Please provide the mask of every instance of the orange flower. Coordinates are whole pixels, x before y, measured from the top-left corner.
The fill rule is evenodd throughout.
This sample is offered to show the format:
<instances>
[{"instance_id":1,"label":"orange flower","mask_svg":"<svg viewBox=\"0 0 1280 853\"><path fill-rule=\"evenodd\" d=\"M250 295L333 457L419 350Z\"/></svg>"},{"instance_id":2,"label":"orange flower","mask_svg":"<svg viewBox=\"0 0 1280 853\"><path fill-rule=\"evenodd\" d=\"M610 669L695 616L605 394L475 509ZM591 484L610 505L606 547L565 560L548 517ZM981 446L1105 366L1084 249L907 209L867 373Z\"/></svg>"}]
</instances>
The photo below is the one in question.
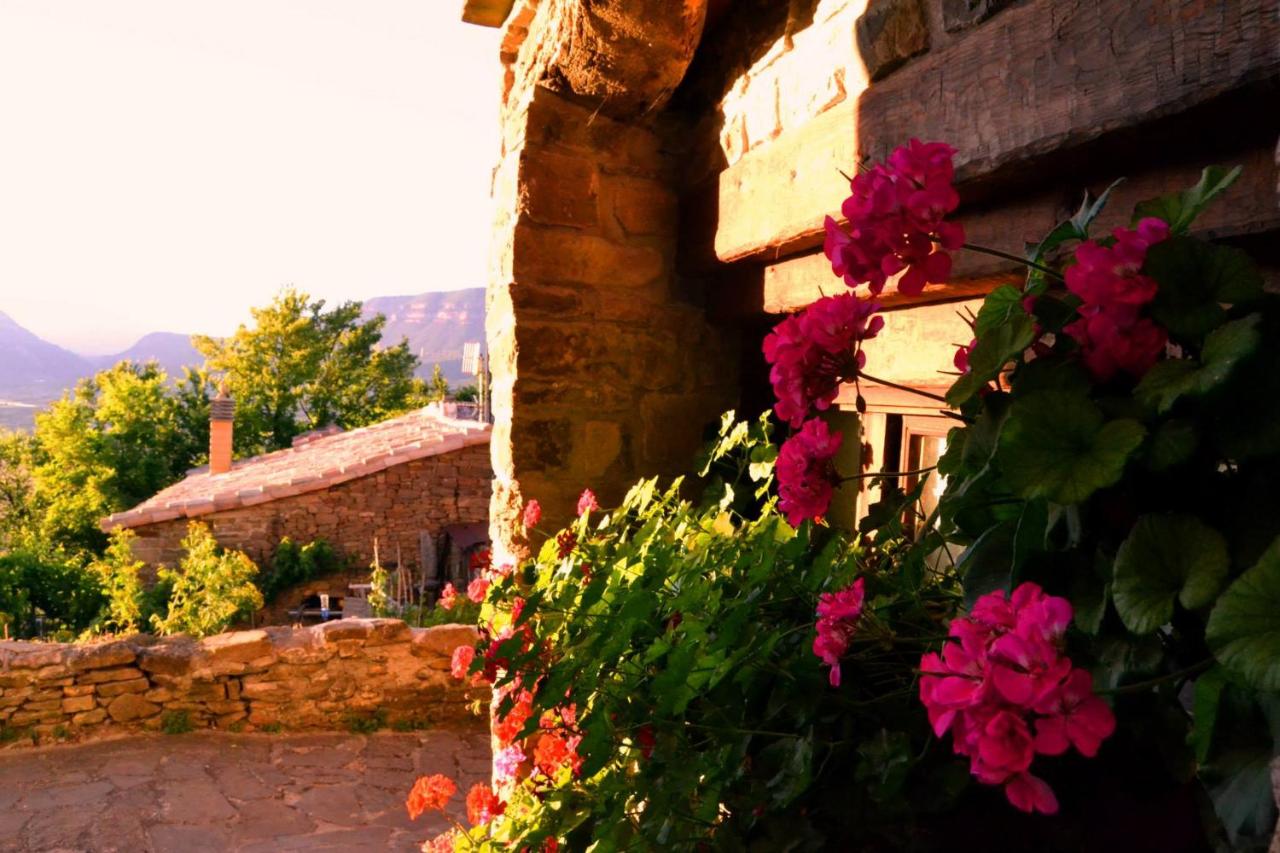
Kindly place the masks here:
<instances>
[{"instance_id":1,"label":"orange flower","mask_svg":"<svg viewBox=\"0 0 1280 853\"><path fill-rule=\"evenodd\" d=\"M506 805L492 790L488 785L478 783L469 790L466 800L468 819L472 825L479 825L487 823L504 812Z\"/></svg>"},{"instance_id":2,"label":"orange flower","mask_svg":"<svg viewBox=\"0 0 1280 853\"><path fill-rule=\"evenodd\" d=\"M406 801L406 806L411 819L415 819L425 811L434 810L443 810L457 790L456 785L452 780L441 774L421 777L416 781Z\"/></svg>"}]
</instances>

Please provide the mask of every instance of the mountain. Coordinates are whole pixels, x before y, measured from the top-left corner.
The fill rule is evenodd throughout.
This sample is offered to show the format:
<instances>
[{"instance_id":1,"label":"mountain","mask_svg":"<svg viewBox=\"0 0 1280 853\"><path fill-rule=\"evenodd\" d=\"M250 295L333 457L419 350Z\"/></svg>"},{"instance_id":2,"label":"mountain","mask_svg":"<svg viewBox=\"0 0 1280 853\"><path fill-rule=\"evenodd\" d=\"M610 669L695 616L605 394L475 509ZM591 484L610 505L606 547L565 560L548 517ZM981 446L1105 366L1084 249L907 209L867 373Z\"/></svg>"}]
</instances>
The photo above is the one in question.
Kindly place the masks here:
<instances>
[{"instance_id":1,"label":"mountain","mask_svg":"<svg viewBox=\"0 0 1280 853\"><path fill-rule=\"evenodd\" d=\"M92 372L108 368L122 360L128 359L136 362L157 361L170 377L176 380L181 379L184 367L200 365L204 359L191 344L189 335L169 332L155 332L147 334L126 350L110 355L89 357Z\"/></svg>"},{"instance_id":2,"label":"mountain","mask_svg":"<svg viewBox=\"0 0 1280 853\"><path fill-rule=\"evenodd\" d=\"M420 361L418 375L427 379L438 362L451 385L473 384L476 378L461 372L462 346L469 341L481 342L485 341L484 324L485 291L482 287L460 290L435 292L403 296L374 297L363 301L363 312L366 317L381 313L387 318L383 333L383 342L392 346L404 338Z\"/></svg>"},{"instance_id":3,"label":"mountain","mask_svg":"<svg viewBox=\"0 0 1280 853\"><path fill-rule=\"evenodd\" d=\"M77 381L124 359L138 361L157 360L172 378L181 378L183 366L200 364L203 359L190 344L189 335L168 332L149 333L123 352L100 356L82 356L43 340L0 311L0 428L31 428L35 413L60 396ZM462 345L471 341L484 341L484 288L369 298L362 303L365 318L381 312L386 318L382 342L392 346L404 338L420 360L418 375L428 379L437 362L452 386L471 384L476 379L461 372Z\"/></svg>"}]
</instances>

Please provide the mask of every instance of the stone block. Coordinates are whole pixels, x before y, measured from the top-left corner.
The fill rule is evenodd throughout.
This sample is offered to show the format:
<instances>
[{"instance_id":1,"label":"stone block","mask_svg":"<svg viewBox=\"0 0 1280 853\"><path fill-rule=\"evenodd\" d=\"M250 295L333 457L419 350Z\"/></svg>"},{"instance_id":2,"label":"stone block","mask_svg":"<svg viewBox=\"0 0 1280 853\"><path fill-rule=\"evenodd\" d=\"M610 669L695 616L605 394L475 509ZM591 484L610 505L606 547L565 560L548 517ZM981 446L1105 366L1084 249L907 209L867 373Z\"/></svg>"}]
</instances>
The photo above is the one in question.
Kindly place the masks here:
<instances>
[{"instance_id":1,"label":"stone block","mask_svg":"<svg viewBox=\"0 0 1280 853\"><path fill-rule=\"evenodd\" d=\"M858 20L855 29L858 49L871 81L881 79L902 65L910 58L928 50L930 45L928 27L921 0L870 0L867 9Z\"/></svg>"},{"instance_id":2,"label":"stone block","mask_svg":"<svg viewBox=\"0 0 1280 853\"><path fill-rule=\"evenodd\" d=\"M114 721L123 723L148 718L160 713L162 707L146 700L135 692L115 697L107 706L107 712Z\"/></svg>"},{"instance_id":3,"label":"stone block","mask_svg":"<svg viewBox=\"0 0 1280 853\"><path fill-rule=\"evenodd\" d=\"M572 231L547 229L523 220L515 229L513 252L514 274L518 282L530 279L546 282L572 283L610 287L641 287L658 279L666 270L663 254L652 247L627 245L601 237Z\"/></svg>"},{"instance_id":4,"label":"stone block","mask_svg":"<svg viewBox=\"0 0 1280 853\"><path fill-rule=\"evenodd\" d=\"M179 640L173 640L142 650L139 654L137 666L146 672L171 677L183 677L190 673L195 652L195 643L189 639L183 638Z\"/></svg>"},{"instance_id":5,"label":"stone block","mask_svg":"<svg viewBox=\"0 0 1280 853\"><path fill-rule=\"evenodd\" d=\"M529 146L522 152L520 164L519 208L534 221L543 224L586 228L594 226L598 218L598 198L596 172L591 158L580 153L564 154Z\"/></svg>"},{"instance_id":6,"label":"stone block","mask_svg":"<svg viewBox=\"0 0 1280 853\"><path fill-rule=\"evenodd\" d=\"M261 630L230 632L203 639L198 644L203 657L214 664L230 662L248 663L264 656L272 655L272 645L266 632Z\"/></svg>"},{"instance_id":7,"label":"stone block","mask_svg":"<svg viewBox=\"0 0 1280 853\"><path fill-rule=\"evenodd\" d=\"M93 670L77 675L77 683L82 685L91 684L102 684L117 681L129 680L144 677L144 673L136 667L117 667L117 668Z\"/></svg>"},{"instance_id":8,"label":"stone block","mask_svg":"<svg viewBox=\"0 0 1280 853\"><path fill-rule=\"evenodd\" d=\"M63 687L63 695L67 697L74 697L94 694L96 687L95 685L69 685Z\"/></svg>"},{"instance_id":9,"label":"stone block","mask_svg":"<svg viewBox=\"0 0 1280 853\"><path fill-rule=\"evenodd\" d=\"M74 725L79 726L95 725L101 723L107 718L107 711L102 708L95 708L95 709L78 713L72 716L71 721Z\"/></svg>"},{"instance_id":10,"label":"stone block","mask_svg":"<svg viewBox=\"0 0 1280 853\"><path fill-rule=\"evenodd\" d=\"M108 683L98 686L97 693L104 699L129 693L146 693L150 685L147 679L145 677Z\"/></svg>"},{"instance_id":11,"label":"stone block","mask_svg":"<svg viewBox=\"0 0 1280 853\"><path fill-rule=\"evenodd\" d=\"M95 698L91 695L70 697L63 700L61 706L63 713L72 713L85 712L94 709L97 705Z\"/></svg>"},{"instance_id":12,"label":"stone block","mask_svg":"<svg viewBox=\"0 0 1280 853\"><path fill-rule=\"evenodd\" d=\"M412 629L411 651L414 656L421 658L438 658L444 660L450 660L455 649L462 645L474 645L480 636L474 627L454 624Z\"/></svg>"},{"instance_id":13,"label":"stone block","mask_svg":"<svg viewBox=\"0 0 1280 853\"><path fill-rule=\"evenodd\" d=\"M73 673L119 666L133 663L137 657L137 652L128 642L118 641L75 647L71 652L68 659L68 664Z\"/></svg>"},{"instance_id":14,"label":"stone block","mask_svg":"<svg viewBox=\"0 0 1280 853\"><path fill-rule=\"evenodd\" d=\"M944 29L950 32L959 31L984 21L999 11L1012 4L1015 0L942 0L941 6Z\"/></svg>"}]
</instances>

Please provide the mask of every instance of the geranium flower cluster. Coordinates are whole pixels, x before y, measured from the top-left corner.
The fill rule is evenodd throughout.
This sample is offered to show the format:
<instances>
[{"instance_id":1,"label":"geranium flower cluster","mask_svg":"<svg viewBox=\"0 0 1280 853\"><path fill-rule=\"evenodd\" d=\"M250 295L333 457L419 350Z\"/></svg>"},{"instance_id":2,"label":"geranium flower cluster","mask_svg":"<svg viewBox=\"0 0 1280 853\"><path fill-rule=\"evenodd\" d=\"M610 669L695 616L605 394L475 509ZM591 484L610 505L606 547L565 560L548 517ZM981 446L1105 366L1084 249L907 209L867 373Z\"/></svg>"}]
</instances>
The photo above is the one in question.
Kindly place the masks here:
<instances>
[{"instance_id":1,"label":"geranium flower cluster","mask_svg":"<svg viewBox=\"0 0 1280 853\"><path fill-rule=\"evenodd\" d=\"M833 460L841 445L843 437L840 433L832 433L825 422L815 419L807 422L782 445L774 468L779 484L779 508L792 526L798 526L804 519L819 519L825 514L830 504L834 488L841 481Z\"/></svg>"},{"instance_id":2,"label":"geranium flower cluster","mask_svg":"<svg viewBox=\"0 0 1280 853\"><path fill-rule=\"evenodd\" d=\"M841 682L841 659L846 652L862 615L865 592L864 578L858 578L847 589L820 595L817 610L816 634L813 645L813 651L829 668L829 681L832 687L839 687Z\"/></svg>"},{"instance_id":3,"label":"geranium flower cluster","mask_svg":"<svg viewBox=\"0 0 1280 853\"><path fill-rule=\"evenodd\" d=\"M1107 245L1091 240L1082 243L1075 249L1075 262L1065 270L1066 287L1084 302L1079 309L1080 318L1063 329L1079 343L1084 362L1097 381L1107 381L1120 371L1140 379L1165 350L1167 331L1140 312L1154 299L1158 288L1157 281L1141 272L1149 248L1169 237L1169 226L1163 220L1147 217L1138 222L1136 229L1117 228L1113 232L1113 242Z\"/></svg>"},{"instance_id":4,"label":"geranium flower cluster","mask_svg":"<svg viewBox=\"0 0 1280 853\"><path fill-rule=\"evenodd\" d=\"M842 213L849 223L847 230L830 217L826 217L824 251L834 271L851 289L866 281L872 294L879 294L890 277L902 273L896 287L904 296L920 295L926 283L944 282L952 271L949 252L960 248L966 240L961 225L943 221L960 203L954 187L953 147L939 142L924 143L914 139L893 151L886 162L873 165L850 179L851 195L843 202Z\"/></svg>"},{"instance_id":5,"label":"geranium flower cluster","mask_svg":"<svg viewBox=\"0 0 1280 853\"><path fill-rule=\"evenodd\" d=\"M862 341L875 337L884 325L883 317L873 315L881 308L876 302L859 299L850 293L819 299L802 312L788 317L772 330L763 343L764 356L771 365L770 379L777 402L774 407L777 417L795 427L800 426L812 408L827 410L837 395L840 383L855 378L865 364L865 356L860 347Z\"/></svg>"},{"instance_id":6,"label":"geranium flower cluster","mask_svg":"<svg viewBox=\"0 0 1280 853\"><path fill-rule=\"evenodd\" d=\"M1093 693L1091 676L1062 653L1062 640L1073 614L1067 599L1046 595L1040 587L1030 582L1021 584L1010 597L1001 590L981 597L968 616L952 620L943 653L927 653L921 662L920 696L937 737L951 731L955 753L968 757L972 775L984 784L1002 785L1009 802L1025 812L1056 813L1059 803L1048 783L1029 772L1036 755L1060 756L1071 747L1091 758L1115 728L1115 718L1108 704Z\"/></svg>"}]
</instances>

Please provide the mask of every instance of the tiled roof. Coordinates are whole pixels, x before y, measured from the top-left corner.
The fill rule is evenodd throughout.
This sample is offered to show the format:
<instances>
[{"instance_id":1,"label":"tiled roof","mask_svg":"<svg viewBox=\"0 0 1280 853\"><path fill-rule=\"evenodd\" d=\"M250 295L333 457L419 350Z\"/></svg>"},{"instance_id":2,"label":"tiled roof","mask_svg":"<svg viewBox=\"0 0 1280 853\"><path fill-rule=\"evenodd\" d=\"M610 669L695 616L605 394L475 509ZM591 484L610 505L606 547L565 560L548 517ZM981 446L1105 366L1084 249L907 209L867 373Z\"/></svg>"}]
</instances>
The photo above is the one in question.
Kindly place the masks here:
<instances>
[{"instance_id":1,"label":"tiled roof","mask_svg":"<svg viewBox=\"0 0 1280 853\"><path fill-rule=\"evenodd\" d=\"M102 521L103 530L142 525L258 504L323 489L417 459L443 454L469 446L489 443L489 425L445 417L436 409L429 407L373 425L344 432L324 431L297 437L292 448L236 461L228 472L212 476L206 467L196 469L185 478L132 509L112 515Z\"/></svg>"}]
</instances>

